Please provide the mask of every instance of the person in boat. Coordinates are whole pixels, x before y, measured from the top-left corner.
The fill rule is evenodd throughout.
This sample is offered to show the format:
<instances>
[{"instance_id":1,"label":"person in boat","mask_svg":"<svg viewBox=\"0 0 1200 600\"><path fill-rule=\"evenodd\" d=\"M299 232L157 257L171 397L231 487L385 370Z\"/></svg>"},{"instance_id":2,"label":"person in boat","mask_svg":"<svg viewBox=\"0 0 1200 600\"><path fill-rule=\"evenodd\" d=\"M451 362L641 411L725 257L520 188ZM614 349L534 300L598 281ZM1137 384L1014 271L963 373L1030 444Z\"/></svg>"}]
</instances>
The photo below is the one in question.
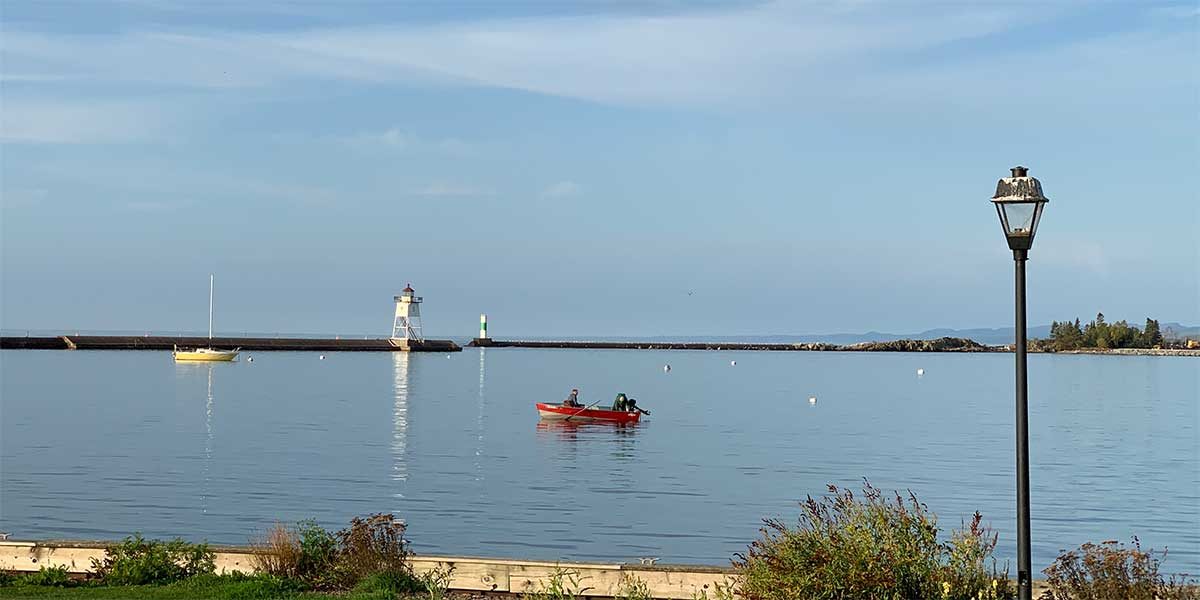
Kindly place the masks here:
<instances>
[{"instance_id":1,"label":"person in boat","mask_svg":"<svg viewBox=\"0 0 1200 600\"><path fill-rule=\"evenodd\" d=\"M562 406L567 407L582 407L578 400L578 389L572 389L570 393L564 401L563 400Z\"/></svg>"},{"instance_id":2,"label":"person in boat","mask_svg":"<svg viewBox=\"0 0 1200 600\"><path fill-rule=\"evenodd\" d=\"M616 411L626 411L628 406L628 399L624 393L618 393L615 398L614 403L611 410Z\"/></svg>"}]
</instances>

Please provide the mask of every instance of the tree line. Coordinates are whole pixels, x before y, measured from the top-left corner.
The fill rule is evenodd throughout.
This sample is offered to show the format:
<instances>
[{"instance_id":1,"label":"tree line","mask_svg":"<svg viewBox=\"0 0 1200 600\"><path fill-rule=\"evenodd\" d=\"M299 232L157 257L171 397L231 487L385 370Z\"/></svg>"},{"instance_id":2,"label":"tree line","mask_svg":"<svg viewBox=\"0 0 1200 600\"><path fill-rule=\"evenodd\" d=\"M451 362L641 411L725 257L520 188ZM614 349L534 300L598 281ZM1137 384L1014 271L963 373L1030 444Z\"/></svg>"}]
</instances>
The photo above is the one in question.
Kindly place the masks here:
<instances>
[{"instance_id":1,"label":"tree line","mask_svg":"<svg viewBox=\"0 0 1200 600\"><path fill-rule=\"evenodd\" d=\"M1144 327L1140 329L1123 320L1112 323L1107 323L1103 314L1099 312L1094 320L1082 326L1078 317L1074 321L1052 322L1048 341L1051 348L1056 351L1089 348L1114 349L1119 348L1154 348L1162 345L1163 340L1158 321L1147 317Z\"/></svg>"}]
</instances>

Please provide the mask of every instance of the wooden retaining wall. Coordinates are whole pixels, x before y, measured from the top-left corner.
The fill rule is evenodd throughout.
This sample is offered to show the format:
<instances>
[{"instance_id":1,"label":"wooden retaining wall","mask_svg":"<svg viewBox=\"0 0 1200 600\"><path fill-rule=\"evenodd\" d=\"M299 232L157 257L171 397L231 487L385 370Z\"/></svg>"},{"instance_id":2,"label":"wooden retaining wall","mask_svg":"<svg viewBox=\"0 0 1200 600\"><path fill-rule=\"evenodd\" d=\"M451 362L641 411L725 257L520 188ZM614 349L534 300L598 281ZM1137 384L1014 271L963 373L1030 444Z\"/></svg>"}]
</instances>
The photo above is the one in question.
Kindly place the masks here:
<instances>
[{"instance_id":1,"label":"wooden retaining wall","mask_svg":"<svg viewBox=\"0 0 1200 600\"><path fill-rule=\"evenodd\" d=\"M569 571L587 590L587 596L609 597L617 595L625 578L635 578L645 583L653 598L686 600L705 592L712 598L717 585L729 585L734 579L730 569L716 567L575 562L555 562L469 557L419 555L412 558L413 569L419 574L435 569L453 567L450 589L454 591L483 591L519 593L538 590L557 571ZM91 570L92 561L105 558L104 542L54 541L40 542L0 540L0 570L22 572L35 571L43 567L64 567L71 573L85 573ZM239 571L253 573L252 550L244 547L214 547L217 572Z\"/></svg>"}]
</instances>

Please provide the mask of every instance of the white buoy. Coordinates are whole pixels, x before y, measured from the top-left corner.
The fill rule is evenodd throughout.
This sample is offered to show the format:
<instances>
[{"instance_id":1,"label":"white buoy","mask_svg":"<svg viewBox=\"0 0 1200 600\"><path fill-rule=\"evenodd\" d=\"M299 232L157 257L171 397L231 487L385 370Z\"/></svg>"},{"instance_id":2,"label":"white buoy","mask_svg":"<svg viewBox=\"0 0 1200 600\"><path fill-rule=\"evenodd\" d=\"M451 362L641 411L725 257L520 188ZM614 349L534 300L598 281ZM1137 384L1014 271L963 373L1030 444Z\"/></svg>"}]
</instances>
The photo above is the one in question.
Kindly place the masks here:
<instances>
[{"instance_id":1,"label":"white buoy","mask_svg":"<svg viewBox=\"0 0 1200 600\"><path fill-rule=\"evenodd\" d=\"M923 368L919 368L916 370L916 374L919 376L923 376L924 372L924 370Z\"/></svg>"},{"instance_id":2,"label":"white buoy","mask_svg":"<svg viewBox=\"0 0 1200 600\"><path fill-rule=\"evenodd\" d=\"M326 359L325 355L320 355L319 358L319 360L324 360Z\"/></svg>"},{"instance_id":3,"label":"white buoy","mask_svg":"<svg viewBox=\"0 0 1200 600\"><path fill-rule=\"evenodd\" d=\"M254 360L254 358L252 357L248 357L247 360L249 362L253 362Z\"/></svg>"},{"instance_id":4,"label":"white buoy","mask_svg":"<svg viewBox=\"0 0 1200 600\"><path fill-rule=\"evenodd\" d=\"M671 371L671 367L668 363L667 365L664 365L663 370L665 372L669 372Z\"/></svg>"},{"instance_id":5,"label":"white buoy","mask_svg":"<svg viewBox=\"0 0 1200 600\"><path fill-rule=\"evenodd\" d=\"M808 399L810 405L815 405L815 404L817 400L815 396L814 396Z\"/></svg>"},{"instance_id":6,"label":"white buoy","mask_svg":"<svg viewBox=\"0 0 1200 600\"><path fill-rule=\"evenodd\" d=\"M737 365L737 361L736 360L732 360L730 363L731 366L735 366Z\"/></svg>"}]
</instances>

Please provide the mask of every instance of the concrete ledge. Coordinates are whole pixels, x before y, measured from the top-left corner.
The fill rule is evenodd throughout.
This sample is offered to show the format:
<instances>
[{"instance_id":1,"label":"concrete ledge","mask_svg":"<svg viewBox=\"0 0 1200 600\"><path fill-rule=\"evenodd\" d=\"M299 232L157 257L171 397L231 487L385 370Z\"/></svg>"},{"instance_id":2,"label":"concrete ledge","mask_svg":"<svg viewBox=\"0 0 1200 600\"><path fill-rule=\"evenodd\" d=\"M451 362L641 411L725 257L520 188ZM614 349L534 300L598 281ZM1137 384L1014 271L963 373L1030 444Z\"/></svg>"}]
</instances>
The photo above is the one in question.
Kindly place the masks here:
<instances>
[{"instance_id":1,"label":"concrete ledge","mask_svg":"<svg viewBox=\"0 0 1200 600\"><path fill-rule=\"evenodd\" d=\"M239 348L243 351L361 351L458 352L463 349L451 340L406 341L386 339L367 339L259 338L223 337L165 336L71 336L51 338L0 337L0 348L7 349L129 350L171 350L175 347L196 347Z\"/></svg>"},{"instance_id":2,"label":"concrete ledge","mask_svg":"<svg viewBox=\"0 0 1200 600\"><path fill-rule=\"evenodd\" d=\"M687 565L636 565L612 563L534 561L490 558L417 555L410 560L416 573L424 573L434 569L454 567L449 589L456 591L486 591L519 593L538 590L558 570L570 571L589 596L616 596L624 578L635 578L645 583L655 599L688 600L704 591L711 597L716 586L734 581L733 569ZM10 541L0 541L0 571L36 571L43 567L63 567L73 573L91 572L92 560L101 561L105 555L105 542L91 541ZM253 573L252 549L244 547L213 546L217 572L239 571Z\"/></svg>"}]
</instances>

